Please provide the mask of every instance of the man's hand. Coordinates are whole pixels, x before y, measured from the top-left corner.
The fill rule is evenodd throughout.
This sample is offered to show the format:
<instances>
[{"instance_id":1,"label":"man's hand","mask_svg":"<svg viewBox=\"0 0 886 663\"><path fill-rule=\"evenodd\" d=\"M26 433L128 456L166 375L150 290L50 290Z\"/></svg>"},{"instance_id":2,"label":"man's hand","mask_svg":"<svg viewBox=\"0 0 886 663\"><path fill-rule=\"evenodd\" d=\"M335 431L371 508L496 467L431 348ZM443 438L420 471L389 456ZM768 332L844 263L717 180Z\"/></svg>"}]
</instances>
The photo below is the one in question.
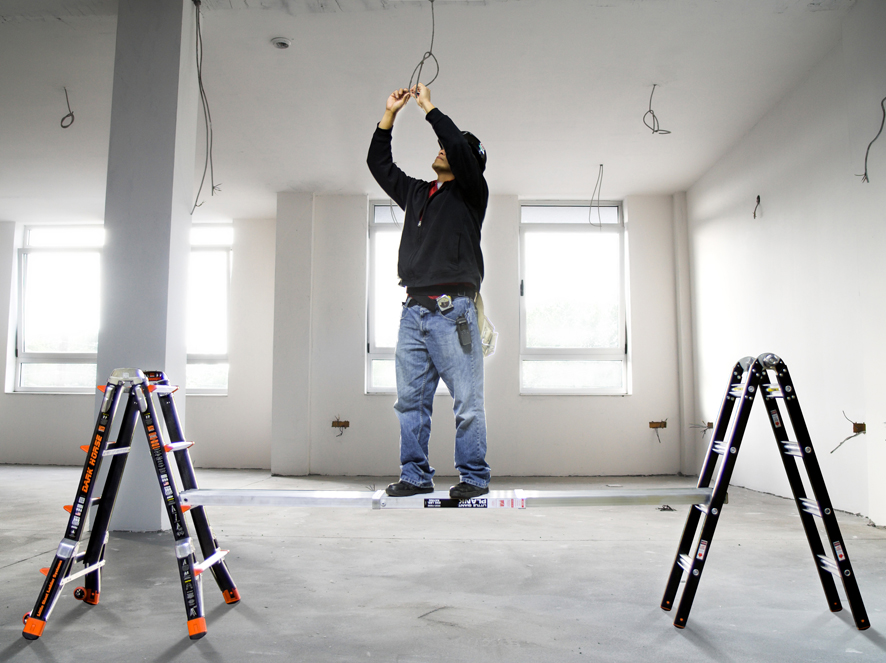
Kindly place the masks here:
<instances>
[{"instance_id":1,"label":"man's hand","mask_svg":"<svg viewBox=\"0 0 886 663\"><path fill-rule=\"evenodd\" d=\"M410 91L410 94L415 97L418 104L426 114L435 107L431 102L430 91L428 87L418 82Z\"/></svg>"},{"instance_id":2,"label":"man's hand","mask_svg":"<svg viewBox=\"0 0 886 663\"><path fill-rule=\"evenodd\" d=\"M409 98L410 94L405 88L401 88L401 89L394 91L387 100L386 106L386 110L396 114L405 105Z\"/></svg>"},{"instance_id":3,"label":"man's hand","mask_svg":"<svg viewBox=\"0 0 886 663\"><path fill-rule=\"evenodd\" d=\"M380 128L388 130L392 128L396 115L403 107L409 99L411 95L410 91L404 88L402 88L393 92L388 98L386 104L386 109L383 117L379 125Z\"/></svg>"}]
</instances>

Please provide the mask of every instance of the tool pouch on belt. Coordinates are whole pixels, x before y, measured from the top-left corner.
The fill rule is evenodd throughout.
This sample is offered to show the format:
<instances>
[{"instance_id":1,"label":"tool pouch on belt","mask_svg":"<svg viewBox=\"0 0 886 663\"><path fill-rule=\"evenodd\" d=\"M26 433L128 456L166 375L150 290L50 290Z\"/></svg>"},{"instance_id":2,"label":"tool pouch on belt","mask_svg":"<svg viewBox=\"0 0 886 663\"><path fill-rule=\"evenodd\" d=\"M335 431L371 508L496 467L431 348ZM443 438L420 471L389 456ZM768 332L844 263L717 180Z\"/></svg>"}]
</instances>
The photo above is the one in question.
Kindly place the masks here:
<instances>
[{"instance_id":1,"label":"tool pouch on belt","mask_svg":"<svg viewBox=\"0 0 886 663\"><path fill-rule=\"evenodd\" d=\"M484 357L494 354L496 344L498 335L492 323L485 315L483 299L478 291L475 300L475 304L477 313L478 327L480 330L482 349Z\"/></svg>"}]
</instances>

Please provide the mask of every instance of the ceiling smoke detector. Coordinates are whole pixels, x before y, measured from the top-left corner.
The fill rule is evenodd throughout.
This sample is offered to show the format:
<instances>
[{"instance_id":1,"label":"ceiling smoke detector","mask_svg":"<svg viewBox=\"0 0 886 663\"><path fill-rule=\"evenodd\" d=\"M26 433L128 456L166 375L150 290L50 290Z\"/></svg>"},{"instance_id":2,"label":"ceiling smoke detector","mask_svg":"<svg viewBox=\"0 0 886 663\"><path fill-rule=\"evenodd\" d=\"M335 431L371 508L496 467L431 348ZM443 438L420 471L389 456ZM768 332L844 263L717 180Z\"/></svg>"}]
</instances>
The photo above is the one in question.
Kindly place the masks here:
<instances>
[{"instance_id":1,"label":"ceiling smoke detector","mask_svg":"<svg viewBox=\"0 0 886 663\"><path fill-rule=\"evenodd\" d=\"M281 37L275 37L271 39L271 43L275 48L283 50L287 49L291 46L292 40L287 38Z\"/></svg>"}]
</instances>

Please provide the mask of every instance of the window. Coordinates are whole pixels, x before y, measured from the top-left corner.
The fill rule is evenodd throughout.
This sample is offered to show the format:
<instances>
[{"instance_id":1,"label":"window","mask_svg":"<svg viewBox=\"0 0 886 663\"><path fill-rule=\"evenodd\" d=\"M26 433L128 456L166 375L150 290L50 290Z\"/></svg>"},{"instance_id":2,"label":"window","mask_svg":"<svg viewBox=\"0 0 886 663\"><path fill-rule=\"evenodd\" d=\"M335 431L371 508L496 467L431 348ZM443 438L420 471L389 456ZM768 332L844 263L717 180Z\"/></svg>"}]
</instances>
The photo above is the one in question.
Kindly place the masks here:
<instances>
[{"instance_id":1,"label":"window","mask_svg":"<svg viewBox=\"0 0 886 663\"><path fill-rule=\"evenodd\" d=\"M97 382L96 367L99 319L100 252L104 242L103 226L25 227L23 246L19 251L18 306L14 391L33 392L92 393ZM192 228L188 300L187 341L188 361L186 383L190 393L226 393L228 382L228 304L233 236L233 226L196 225Z\"/></svg>"},{"instance_id":2,"label":"window","mask_svg":"<svg viewBox=\"0 0 886 663\"><path fill-rule=\"evenodd\" d=\"M520 308L521 336L520 381L522 394L625 394L628 390L627 333L625 283L625 235L620 204L603 202L599 205L527 203L521 206L520 243L521 304Z\"/></svg>"},{"instance_id":3,"label":"window","mask_svg":"<svg viewBox=\"0 0 886 663\"><path fill-rule=\"evenodd\" d=\"M229 369L228 350L228 308L232 255L233 229L231 225L195 225L191 229L191 250L189 266L188 313L187 326L187 366L186 385L189 394L227 394Z\"/></svg>"},{"instance_id":4,"label":"window","mask_svg":"<svg viewBox=\"0 0 886 663\"><path fill-rule=\"evenodd\" d=\"M104 228L96 226L27 227L24 232L23 247L19 251L18 310L16 336L15 391L54 392L93 392L96 382L96 358L99 322L100 249L104 242Z\"/></svg>"},{"instance_id":5,"label":"window","mask_svg":"<svg viewBox=\"0 0 886 663\"><path fill-rule=\"evenodd\" d=\"M394 358L402 303L405 298L405 290L400 286L397 273L398 251L404 214L398 206L383 202L372 202L370 206L369 235L369 258L367 336L366 393L394 393L396 389Z\"/></svg>"}]
</instances>

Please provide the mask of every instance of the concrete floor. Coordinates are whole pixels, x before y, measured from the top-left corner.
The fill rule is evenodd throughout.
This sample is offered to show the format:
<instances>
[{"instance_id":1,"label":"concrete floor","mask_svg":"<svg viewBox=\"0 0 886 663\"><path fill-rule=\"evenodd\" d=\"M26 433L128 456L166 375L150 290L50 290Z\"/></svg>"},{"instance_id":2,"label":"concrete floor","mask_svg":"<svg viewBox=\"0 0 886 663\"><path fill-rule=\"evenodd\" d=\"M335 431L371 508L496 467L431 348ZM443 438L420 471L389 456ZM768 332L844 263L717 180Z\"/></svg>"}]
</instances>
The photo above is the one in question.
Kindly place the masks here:
<instances>
[{"instance_id":1,"label":"concrete floor","mask_svg":"<svg viewBox=\"0 0 886 663\"><path fill-rule=\"evenodd\" d=\"M115 533L109 541L100 605L91 607L74 599L67 587L39 640L30 642L21 638L21 615L32 608L43 582L37 569L50 563L68 516L60 507L72 501L80 468L0 466L0 661L100 662L379 661L406 663L449 662L692 661L886 661L886 531L869 526L867 519L839 512L838 517L872 625L866 632L856 630L847 605L841 613L830 614L792 501L737 488L731 489L686 630L679 630L658 606L689 506L670 512L649 506L505 510L374 511L370 510L216 507L206 509L242 596L241 604L227 607L210 576L204 586L208 636L198 641L189 641L170 533ZM266 472L197 470L201 488L364 489L370 483L382 488L391 478L270 477ZM494 479L493 488L562 489L695 485L691 479L675 477Z\"/></svg>"}]
</instances>

